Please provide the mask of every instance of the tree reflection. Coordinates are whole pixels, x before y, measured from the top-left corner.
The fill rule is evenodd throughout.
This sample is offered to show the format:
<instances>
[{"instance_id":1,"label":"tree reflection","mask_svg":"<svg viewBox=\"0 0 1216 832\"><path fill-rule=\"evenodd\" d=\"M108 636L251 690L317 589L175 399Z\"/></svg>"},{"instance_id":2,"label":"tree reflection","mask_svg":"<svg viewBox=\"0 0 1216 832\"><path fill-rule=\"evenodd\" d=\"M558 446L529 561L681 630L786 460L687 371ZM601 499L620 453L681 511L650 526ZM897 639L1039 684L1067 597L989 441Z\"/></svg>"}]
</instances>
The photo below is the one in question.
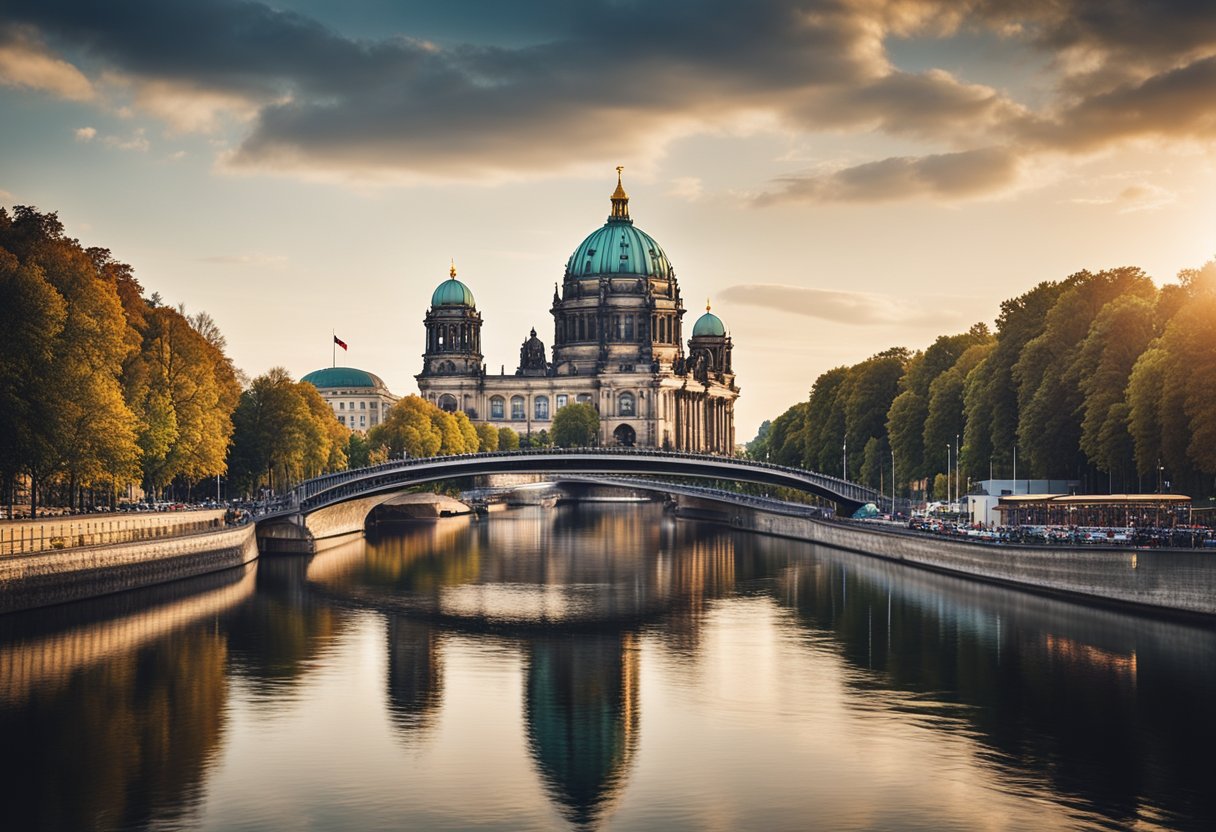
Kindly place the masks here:
<instances>
[{"instance_id":1,"label":"tree reflection","mask_svg":"<svg viewBox=\"0 0 1216 832\"><path fill-rule=\"evenodd\" d=\"M443 684L442 654L439 635L431 625L411 621L403 616L392 615L388 621L388 702L389 714L395 728L404 736L412 736L432 726L442 698Z\"/></svg>"}]
</instances>

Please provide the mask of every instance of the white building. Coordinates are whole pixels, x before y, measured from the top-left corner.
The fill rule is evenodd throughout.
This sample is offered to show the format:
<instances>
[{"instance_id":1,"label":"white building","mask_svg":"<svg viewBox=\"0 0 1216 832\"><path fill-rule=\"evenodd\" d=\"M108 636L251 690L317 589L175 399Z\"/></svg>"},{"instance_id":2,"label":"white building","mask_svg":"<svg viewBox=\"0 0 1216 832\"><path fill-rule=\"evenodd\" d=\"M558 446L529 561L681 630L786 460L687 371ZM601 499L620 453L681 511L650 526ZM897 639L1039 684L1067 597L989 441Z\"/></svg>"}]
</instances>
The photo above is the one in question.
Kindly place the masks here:
<instances>
[{"instance_id":1,"label":"white building","mask_svg":"<svg viewBox=\"0 0 1216 832\"><path fill-rule=\"evenodd\" d=\"M343 367L332 367L318 370L305 375L301 380L315 386L332 409L339 422L354 431L364 433L384 420L391 407L399 398L390 392L380 377L360 369Z\"/></svg>"}]
</instances>

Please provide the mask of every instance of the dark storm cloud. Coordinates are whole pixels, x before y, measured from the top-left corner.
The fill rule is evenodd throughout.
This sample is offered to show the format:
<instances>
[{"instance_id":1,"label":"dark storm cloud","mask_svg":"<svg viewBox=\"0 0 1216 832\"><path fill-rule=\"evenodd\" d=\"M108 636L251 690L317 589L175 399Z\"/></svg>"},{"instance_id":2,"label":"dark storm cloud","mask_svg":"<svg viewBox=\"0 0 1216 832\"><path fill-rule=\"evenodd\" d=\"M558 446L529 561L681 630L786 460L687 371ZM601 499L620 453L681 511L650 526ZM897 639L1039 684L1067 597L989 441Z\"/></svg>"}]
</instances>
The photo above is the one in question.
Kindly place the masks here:
<instances>
[{"instance_id":1,"label":"dark storm cloud","mask_svg":"<svg viewBox=\"0 0 1216 832\"><path fill-rule=\"evenodd\" d=\"M761 202L801 199L881 200L914 196L965 198L1009 187L1024 160L1038 153L1084 152L1133 136L1210 136L1216 107L1209 56L1216 51L1216 19L1208 0L1018 0L1014 2L951 0L664 0L590 0L573 4L542 0L499 5L467 0L413 14L416 4L395 7L396 27L371 38L349 38L305 13L239 0L115 0L106 3L8 0L0 19L43 42L94 77L118 78L132 86L136 107L173 122L178 129L215 129L215 112L235 112L249 126L227 163L254 169L475 176L520 170L547 171L606 158L651 155L673 136L728 124L745 112L766 112L794 131L871 129L932 142L926 156L889 158L826 174L787 178ZM946 35L975 27L1019 40L1052 56L1058 95L1039 111L1030 111L1003 91L940 71L906 72L889 64L884 38ZM460 15L486 16L473 42L432 44L421 35L458 32ZM493 20L511 14L509 34L495 41Z\"/></svg>"}]
</instances>

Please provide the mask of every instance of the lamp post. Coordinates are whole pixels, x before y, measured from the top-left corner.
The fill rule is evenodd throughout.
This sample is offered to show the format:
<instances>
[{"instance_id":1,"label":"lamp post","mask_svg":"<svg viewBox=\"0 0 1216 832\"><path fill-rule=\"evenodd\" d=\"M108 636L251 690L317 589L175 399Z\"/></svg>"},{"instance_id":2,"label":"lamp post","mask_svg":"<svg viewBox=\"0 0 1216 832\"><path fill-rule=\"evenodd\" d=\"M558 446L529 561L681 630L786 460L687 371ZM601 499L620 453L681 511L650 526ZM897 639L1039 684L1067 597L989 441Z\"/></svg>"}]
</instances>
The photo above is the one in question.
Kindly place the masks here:
<instances>
[{"instance_id":1,"label":"lamp post","mask_svg":"<svg viewBox=\"0 0 1216 832\"><path fill-rule=\"evenodd\" d=\"M956 432L954 449L955 471L955 486L954 490L956 503L961 503L961 470L959 452L959 436Z\"/></svg>"},{"instance_id":2,"label":"lamp post","mask_svg":"<svg viewBox=\"0 0 1216 832\"><path fill-rule=\"evenodd\" d=\"M847 438L842 445L842 470L843 474L842 478L847 481Z\"/></svg>"},{"instance_id":3,"label":"lamp post","mask_svg":"<svg viewBox=\"0 0 1216 832\"><path fill-rule=\"evenodd\" d=\"M896 497L896 485L895 462L895 453L893 448L891 449L892 471L892 480L891 515L893 521L895 519L896 511L895 505Z\"/></svg>"},{"instance_id":4,"label":"lamp post","mask_svg":"<svg viewBox=\"0 0 1216 832\"><path fill-rule=\"evenodd\" d=\"M948 510L951 499L951 446L947 441L946 445L947 453L947 469L946 473L947 481L947 498Z\"/></svg>"}]
</instances>

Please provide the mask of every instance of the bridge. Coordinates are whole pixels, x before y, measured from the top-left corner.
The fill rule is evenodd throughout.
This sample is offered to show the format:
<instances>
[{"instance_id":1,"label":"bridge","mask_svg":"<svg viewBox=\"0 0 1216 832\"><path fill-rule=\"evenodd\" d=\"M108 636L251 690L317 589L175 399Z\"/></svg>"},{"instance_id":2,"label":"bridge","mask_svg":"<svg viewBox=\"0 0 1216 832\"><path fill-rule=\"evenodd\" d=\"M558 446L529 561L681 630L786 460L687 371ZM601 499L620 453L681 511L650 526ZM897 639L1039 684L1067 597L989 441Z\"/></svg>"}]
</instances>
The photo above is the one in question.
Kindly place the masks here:
<instances>
[{"instance_id":1,"label":"bridge","mask_svg":"<svg viewBox=\"0 0 1216 832\"><path fill-rule=\"evenodd\" d=\"M269 512L258 518L258 539L268 550L310 548L313 540L360 531L370 511L405 488L443 480L506 473L543 474L569 474L577 476L672 476L758 484L800 490L834 503L840 513L850 513L866 503L883 500L876 490L838 478L801 469L739 458L648 449L622 449L576 448L497 452L395 460L383 464L326 475L306 481L278 500Z\"/></svg>"}]
</instances>

